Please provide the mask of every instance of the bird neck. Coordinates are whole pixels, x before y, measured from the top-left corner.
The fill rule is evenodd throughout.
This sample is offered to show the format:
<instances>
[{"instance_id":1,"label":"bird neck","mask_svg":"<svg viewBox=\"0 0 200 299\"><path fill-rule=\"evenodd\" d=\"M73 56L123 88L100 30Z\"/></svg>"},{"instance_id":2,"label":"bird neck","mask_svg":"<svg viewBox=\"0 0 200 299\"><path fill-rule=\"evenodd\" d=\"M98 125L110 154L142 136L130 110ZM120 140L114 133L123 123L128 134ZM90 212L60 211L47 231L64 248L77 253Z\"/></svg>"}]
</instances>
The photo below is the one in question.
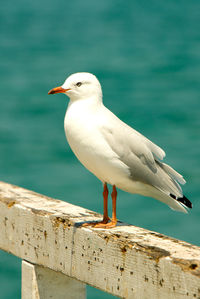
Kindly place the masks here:
<instances>
[{"instance_id":1,"label":"bird neck","mask_svg":"<svg viewBox=\"0 0 200 299\"><path fill-rule=\"evenodd\" d=\"M68 109L72 108L72 107L79 110L83 109L84 110L95 110L99 108L102 104L102 97L94 96L90 96L92 97L82 98L84 97L75 100L71 99L68 105Z\"/></svg>"}]
</instances>

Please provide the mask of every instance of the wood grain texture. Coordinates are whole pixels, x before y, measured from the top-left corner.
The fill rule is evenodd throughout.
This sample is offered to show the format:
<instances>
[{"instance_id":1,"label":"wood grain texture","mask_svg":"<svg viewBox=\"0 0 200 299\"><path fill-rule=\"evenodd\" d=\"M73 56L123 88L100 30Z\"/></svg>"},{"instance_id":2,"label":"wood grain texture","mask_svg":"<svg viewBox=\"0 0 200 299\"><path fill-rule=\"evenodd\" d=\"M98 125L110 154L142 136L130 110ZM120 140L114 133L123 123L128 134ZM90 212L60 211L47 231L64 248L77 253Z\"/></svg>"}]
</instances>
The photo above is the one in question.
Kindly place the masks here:
<instances>
[{"instance_id":1,"label":"wood grain texture","mask_svg":"<svg viewBox=\"0 0 200 299\"><path fill-rule=\"evenodd\" d=\"M67 276L59 272L54 271L46 267L38 266L40 265L35 265L23 260L22 263L22 299L78 299L85 299L86 295L85 284Z\"/></svg>"},{"instance_id":2,"label":"wood grain texture","mask_svg":"<svg viewBox=\"0 0 200 299\"><path fill-rule=\"evenodd\" d=\"M101 215L71 204L57 200L14 186L1 182L0 187L0 248L34 264L41 265L62 273L122 298L142 298L167 299L200 298L200 248L191 244L168 237L161 234L123 223L118 222L117 227L109 230L89 228L83 228L79 225L85 221L99 220Z\"/></svg>"}]
</instances>

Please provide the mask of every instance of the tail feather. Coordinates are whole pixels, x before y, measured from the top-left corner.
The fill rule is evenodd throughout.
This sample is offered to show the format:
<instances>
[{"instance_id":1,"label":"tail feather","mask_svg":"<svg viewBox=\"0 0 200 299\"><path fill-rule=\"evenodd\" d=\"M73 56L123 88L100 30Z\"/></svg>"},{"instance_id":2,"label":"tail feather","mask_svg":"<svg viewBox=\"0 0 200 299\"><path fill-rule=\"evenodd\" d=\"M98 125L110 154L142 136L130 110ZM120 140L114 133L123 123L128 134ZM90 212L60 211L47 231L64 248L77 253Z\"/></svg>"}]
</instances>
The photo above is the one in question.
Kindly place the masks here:
<instances>
[{"instance_id":1,"label":"tail feather","mask_svg":"<svg viewBox=\"0 0 200 299\"><path fill-rule=\"evenodd\" d=\"M177 181L181 184L185 184L186 182L181 174L180 174L176 171L170 166L164 163L162 163L162 167L164 171L168 173L173 179Z\"/></svg>"},{"instance_id":2,"label":"tail feather","mask_svg":"<svg viewBox=\"0 0 200 299\"><path fill-rule=\"evenodd\" d=\"M165 185L163 189L163 191L169 195L169 193L175 195L177 199L178 198L183 196L182 189L179 183L184 184L185 182L185 181L181 175L168 165L159 161L155 160L157 164L164 173L166 175L165 180Z\"/></svg>"}]
</instances>

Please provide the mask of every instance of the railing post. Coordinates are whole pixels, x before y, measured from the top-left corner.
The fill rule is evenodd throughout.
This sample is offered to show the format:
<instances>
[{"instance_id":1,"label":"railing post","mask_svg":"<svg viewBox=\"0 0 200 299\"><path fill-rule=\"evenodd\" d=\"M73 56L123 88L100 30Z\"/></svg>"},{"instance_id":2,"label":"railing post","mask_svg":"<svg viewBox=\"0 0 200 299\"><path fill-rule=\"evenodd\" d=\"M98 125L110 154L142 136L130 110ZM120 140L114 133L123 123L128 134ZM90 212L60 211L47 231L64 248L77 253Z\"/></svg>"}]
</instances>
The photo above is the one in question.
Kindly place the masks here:
<instances>
[{"instance_id":1,"label":"railing post","mask_svg":"<svg viewBox=\"0 0 200 299\"><path fill-rule=\"evenodd\" d=\"M47 299L54 298L81 299L85 298L85 288L84 283L121 298L132 299L140 298L147 299L151 298L156 299L179 299L200 298L200 247L134 226L119 222L116 228L108 229L98 229L91 227L82 227L81 224L87 221L99 221L102 216L86 209L61 201L50 198L19 187L0 182L0 249L15 255L24 260L30 261L22 264L22 299Z\"/></svg>"},{"instance_id":2,"label":"railing post","mask_svg":"<svg viewBox=\"0 0 200 299\"><path fill-rule=\"evenodd\" d=\"M22 263L22 299L50 299L48 298L57 299L85 299L86 295L85 284L78 281L63 274L44 267L38 265L34 265L28 262L23 260Z\"/></svg>"}]
</instances>

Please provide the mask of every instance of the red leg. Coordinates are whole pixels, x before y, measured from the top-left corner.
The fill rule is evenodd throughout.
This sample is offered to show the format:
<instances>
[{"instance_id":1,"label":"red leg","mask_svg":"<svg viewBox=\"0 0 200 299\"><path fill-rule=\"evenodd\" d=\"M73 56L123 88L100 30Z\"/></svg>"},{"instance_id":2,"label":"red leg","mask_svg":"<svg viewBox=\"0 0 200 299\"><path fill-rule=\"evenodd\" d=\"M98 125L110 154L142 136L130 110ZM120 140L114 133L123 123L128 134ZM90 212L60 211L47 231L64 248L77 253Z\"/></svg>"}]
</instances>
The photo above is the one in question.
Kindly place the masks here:
<instances>
[{"instance_id":1,"label":"red leg","mask_svg":"<svg viewBox=\"0 0 200 299\"><path fill-rule=\"evenodd\" d=\"M117 186L113 185L113 190L111 195L112 197L112 216L111 223L115 224L115 226L117 222L116 213L116 209L117 193L116 187Z\"/></svg>"},{"instance_id":2,"label":"red leg","mask_svg":"<svg viewBox=\"0 0 200 299\"><path fill-rule=\"evenodd\" d=\"M116 212L116 208L117 192L116 187L117 186L113 185L113 188L111 196L112 198L112 217L111 222L108 223L108 220L104 225L104 222L97 223L97 224L93 226L96 228L111 228L115 227L117 223Z\"/></svg>"},{"instance_id":3,"label":"red leg","mask_svg":"<svg viewBox=\"0 0 200 299\"><path fill-rule=\"evenodd\" d=\"M108 213L108 192L107 183L104 183L103 197L104 201L104 207L103 216L103 220L99 222L88 222L87 224L87 222L82 225L82 226L86 227L89 226L100 227L104 227L100 225L104 224L103 225L107 224L109 220Z\"/></svg>"},{"instance_id":4,"label":"red leg","mask_svg":"<svg viewBox=\"0 0 200 299\"><path fill-rule=\"evenodd\" d=\"M103 195L104 203L104 214L102 223L108 223L109 219L108 214L108 190L107 185L105 182L104 185Z\"/></svg>"}]
</instances>

